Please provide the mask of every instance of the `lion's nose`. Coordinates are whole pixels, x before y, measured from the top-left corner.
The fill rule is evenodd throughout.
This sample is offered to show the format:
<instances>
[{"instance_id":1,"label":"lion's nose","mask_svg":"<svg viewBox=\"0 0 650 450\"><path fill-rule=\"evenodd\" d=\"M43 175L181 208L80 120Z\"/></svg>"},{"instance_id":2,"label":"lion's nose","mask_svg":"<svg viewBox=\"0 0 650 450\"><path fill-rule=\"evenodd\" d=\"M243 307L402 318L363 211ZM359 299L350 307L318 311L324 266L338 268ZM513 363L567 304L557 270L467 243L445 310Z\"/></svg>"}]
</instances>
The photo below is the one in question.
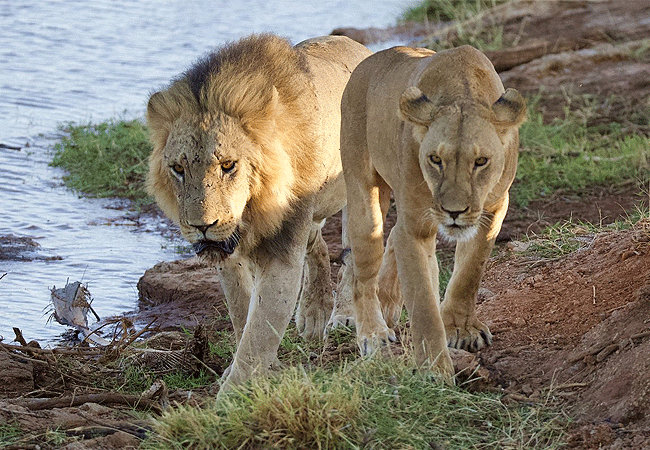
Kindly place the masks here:
<instances>
[{"instance_id":1,"label":"lion's nose","mask_svg":"<svg viewBox=\"0 0 650 450\"><path fill-rule=\"evenodd\" d=\"M469 207L468 207L463 210L459 211L451 211L444 208L441 208L453 219L451 220L456 220L459 216L459 215L464 213L468 211L469 209Z\"/></svg>"},{"instance_id":2,"label":"lion's nose","mask_svg":"<svg viewBox=\"0 0 650 450\"><path fill-rule=\"evenodd\" d=\"M204 236L206 236L207 230L214 225L218 224L218 220L216 220L212 223L207 225L192 225L196 228L201 231Z\"/></svg>"}]
</instances>

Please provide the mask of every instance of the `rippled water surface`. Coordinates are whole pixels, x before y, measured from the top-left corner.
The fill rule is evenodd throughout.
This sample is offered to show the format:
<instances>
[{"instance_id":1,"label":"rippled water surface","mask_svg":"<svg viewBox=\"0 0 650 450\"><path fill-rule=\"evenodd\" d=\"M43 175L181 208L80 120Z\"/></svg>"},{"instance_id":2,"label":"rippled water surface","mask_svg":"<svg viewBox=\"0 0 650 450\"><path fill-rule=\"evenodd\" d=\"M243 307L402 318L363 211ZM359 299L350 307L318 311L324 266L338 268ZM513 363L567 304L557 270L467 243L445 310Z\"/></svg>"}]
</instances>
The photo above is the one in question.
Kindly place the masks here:
<instances>
[{"instance_id":1,"label":"rippled water surface","mask_svg":"<svg viewBox=\"0 0 650 450\"><path fill-rule=\"evenodd\" d=\"M164 85L204 53L226 42L254 32L272 31L297 42L308 37L323 35L340 26L367 27L392 25L397 17L412 1L402 0L321 0L317 2L270 0L175 1L171 0L127 1L28 1L0 1L0 144L21 149L0 148L0 199L1 205L0 234L33 238L40 246L32 261L0 261L0 303L0 337L11 340L14 326L22 329L26 339L36 339L44 343L53 342L65 328L56 324L46 324L46 311L50 297L49 288L64 286L67 279L86 283L94 299L93 308L103 317L135 309L137 298L136 283L144 271L159 261L175 259L174 246L151 225L142 227L122 218L124 211L113 209L114 202L81 198L61 185L61 172L48 166L58 124L96 122L112 118L142 117L148 93Z\"/></svg>"}]
</instances>

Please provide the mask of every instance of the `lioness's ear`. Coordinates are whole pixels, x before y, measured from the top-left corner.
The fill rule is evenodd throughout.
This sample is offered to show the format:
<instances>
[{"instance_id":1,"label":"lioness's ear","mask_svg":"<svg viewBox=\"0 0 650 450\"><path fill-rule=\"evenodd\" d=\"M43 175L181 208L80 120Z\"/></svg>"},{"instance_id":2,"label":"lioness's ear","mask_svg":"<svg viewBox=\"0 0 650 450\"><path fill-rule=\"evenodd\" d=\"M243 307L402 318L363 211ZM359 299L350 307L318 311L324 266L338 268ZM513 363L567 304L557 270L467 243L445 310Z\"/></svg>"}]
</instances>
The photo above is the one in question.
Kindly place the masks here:
<instances>
[{"instance_id":1,"label":"lioness's ear","mask_svg":"<svg viewBox=\"0 0 650 450\"><path fill-rule=\"evenodd\" d=\"M515 89L509 88L501 96L492 106L492 111L494 112L497 123L496 125L507 126L518 126L526 119L526 103L523 97Z\"/></svg>"},{"instance_id":2,"label":"lioness's ear","mask_svg":"<svg viewBox=\"0 0 650 450\"><path fill-rule=\"evenodd\" d=\"M411 122L417 125L425 126L426 127L431 124L434 118L436 108L434 104L420 89L415 86L410 86L402 94L399 101L398 115L402 120Z\"/></svg>"}]
</instances>

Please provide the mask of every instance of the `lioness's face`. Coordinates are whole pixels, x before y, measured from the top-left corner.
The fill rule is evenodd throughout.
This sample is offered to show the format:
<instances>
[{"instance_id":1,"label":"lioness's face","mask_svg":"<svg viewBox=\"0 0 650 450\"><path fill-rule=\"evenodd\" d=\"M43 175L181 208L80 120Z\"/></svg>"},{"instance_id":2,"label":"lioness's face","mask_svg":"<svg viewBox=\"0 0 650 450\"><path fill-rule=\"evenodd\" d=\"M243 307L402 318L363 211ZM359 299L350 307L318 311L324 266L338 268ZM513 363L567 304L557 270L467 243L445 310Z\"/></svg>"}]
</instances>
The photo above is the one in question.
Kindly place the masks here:
<instances>
[{"instance_id":1,"label":"lioness's face","mask_svg":"<svg viewBox=\"0 0 650 450\"><path fill-rule=\"evenodd\" d=\"M430 124L420 143L419 160L422 173L432 193L433 203L430 213L438 224L440 233L453 240L462 241L470 239L478 229L488 195L499 181L504 169L506 151L493 125L479 116L462 116L460 110L452 107Z\"/></svg>"},{"instance_id":2,"label":"lioness's face","mask_svg":"<svg viewBox=\"0 0 650 450\"><path fill-rule=\"evenodd\" d=\"M486 203L503 201L515 174L518 144L518 128L525 118L526 102L516 90L508 89L490 106L470 99L450 104L434 102L416 86L410 86L400 96L398 113L401 119L411 124L413 136L419 147L418 154L420 169L432 194L432 205L428 213L434 225L438 225L438 230L452 240L466 241L474 236L486 214Z\"/></svg>"},{"instance_id":3,"label":"lioness's face","mask_svg":"<svg viewBox=\"0 0 650 450\"><path fill-rule=\"evenodd\" d=\"M252 169L245 155L256 146L241 129L237 122L227 116L223 115L216 119L207 119L200 123L178 119L173 124L164 149L164 160L174 193L178 203L179 223L182 234L193 246L199 256L218 261L234 252L240 238L239 231L243 214L249 199L250 187L249 179Z\"/></svg>"}]
</instances>

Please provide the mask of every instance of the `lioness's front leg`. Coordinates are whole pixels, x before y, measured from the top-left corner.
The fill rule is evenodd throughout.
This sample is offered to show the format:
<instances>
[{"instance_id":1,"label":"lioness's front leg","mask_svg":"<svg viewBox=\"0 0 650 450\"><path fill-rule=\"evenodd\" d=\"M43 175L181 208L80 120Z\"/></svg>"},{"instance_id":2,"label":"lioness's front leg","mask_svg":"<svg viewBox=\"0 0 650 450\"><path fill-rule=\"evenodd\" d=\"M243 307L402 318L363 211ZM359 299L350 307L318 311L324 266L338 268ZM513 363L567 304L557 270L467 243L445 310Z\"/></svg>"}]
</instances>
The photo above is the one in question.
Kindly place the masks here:
<instances>
[{"instance_id":1,"label":"lioness's front leg","mask_svg":"<svg viewBox=\"0 0 650 450\"><path fill-rule=\"evenodd\" d=\"M395 254L401 293L408 311L416 363L421 366L429 367L448 377L453 377L454 373L453 365L448 351L444 325L439 311L438 274L438 266L435 254L435 234L427 238L412 236L398 220L391 233L394 238Z\"/></svg>"},{"instance_id":2,"label":"lioness's front leg","mask_svg":"<svg viewBox=\"0 0 650 450\"><path fill-rule=\"evenodd\" d=\"M508 205L508 199L507 194L494 214L486 214L478 231L472 240L464 242L459 242L456 247L454 269L445 294L445 298L441 306L441 312L447 335L448 346L475 352L491 344L492 336L487 326L477 319L475 307L476 298L485 267L497 235L501 227Z\"/></svg>"},{"instance_id":3,"label":"lioness's front leg","mask_svg":"<svg viewBox=\"0 0 650 450\"><path fill-rule=\"evenodd\" d=\"M255 282L256 287L253 289L248 317L232 363L230 371L220 389L220 393L227 391L234 385L239 385L255 376L266 374L277 359L277 352L282 338L291 319L299 292L305 252L303 244L302 250L289 249L289 256L284 260L277 258L261 257L261 263L256 271Z\"/></svg>"},{"instance_id":4,"label":"lioness's front leg","mask_svg":"<svg viewBox=\"0 0 650 450\"><path fill-rule=\"evenodd\" d=\"M331 270L328 249L321 232L321 225L314 223L312 227L306 253L303 275L303 282L298 307L295 315L297 328L301 336L306 339L322 339L327 322L332 312L333 304L333 295L331 283Z\"/></svg>"},{"instance_id":5,"label":"lioness's front leg","mask_svg":"<svg viewBox=\"0 0 650 450\"><path fill-rule=\"evenodd\" d=\"M355 179L348 184L348 206L350 222L354 224L348 230L351 245L354 264L353 303L357 335L357 342L362 355L367 356L371 355L388 342L396 340L394 330L388 327L382 313L380 302L378 296L378 275L381 265L383 250L383 224L384 212L381 205L389 198L390 187L377 177L369 177L373 180L364 179L359 182Z\"/></svg>"}]
</instances>

